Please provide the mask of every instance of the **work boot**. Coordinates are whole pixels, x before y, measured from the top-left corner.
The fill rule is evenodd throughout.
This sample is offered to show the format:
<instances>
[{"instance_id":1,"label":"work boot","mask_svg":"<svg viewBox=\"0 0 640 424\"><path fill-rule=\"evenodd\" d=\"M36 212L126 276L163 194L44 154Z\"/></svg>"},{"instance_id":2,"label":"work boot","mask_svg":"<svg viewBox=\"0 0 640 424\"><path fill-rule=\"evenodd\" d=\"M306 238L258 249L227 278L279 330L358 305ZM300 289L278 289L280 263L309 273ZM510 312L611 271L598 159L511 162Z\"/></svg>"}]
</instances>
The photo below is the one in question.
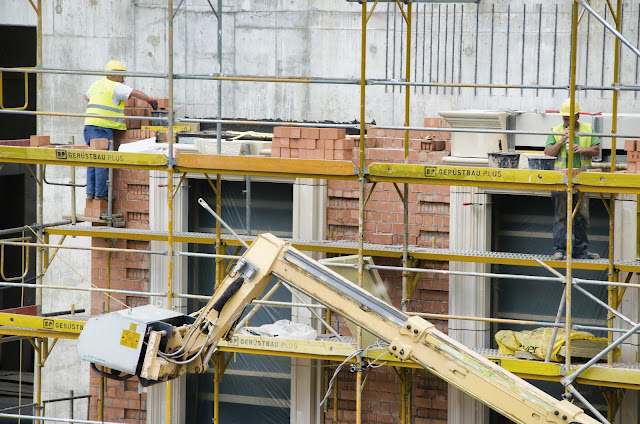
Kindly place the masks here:
<instances>
[{"instance_id":1,"label":"work boot","mask_svg":"<svg viewBox=\"0 0 640 424\"><path fill-rule=\"evenodd\" d=\"M108 196L95 196L95 199L98 200L108 200Z\"/></svg>"},{"instance_id":2,"label":"work boot","mask_svg":"<svg viewBox=\"0 0 640 424\"><path fill-rule=\"evenodd\" d=\"M586 251L582 253L574 256L575 259L580 259L595 260L600 259L600 255L596 253Z\"/></svg>"},{"instance_id":3,"label":"work boot","mask_svg":"<svg viewBox=\"0 0 640 424\"><path fill-rule=\"evenodd\" d=\"M565 260L566 258L566 253L562 251L556 251L552 257L552 260L560 261L561 260Z\"/></svg>"},{"instance_id":4,"label":"work boot","mask_svg":"<svg viewBox=\"0 0 640 424\"><path fill-rule=\"evenodd\" d=\"M87 194L86 197L87 200L93 200L95 196L93 195L95 194Z\"/></svg>"}]
</instances>

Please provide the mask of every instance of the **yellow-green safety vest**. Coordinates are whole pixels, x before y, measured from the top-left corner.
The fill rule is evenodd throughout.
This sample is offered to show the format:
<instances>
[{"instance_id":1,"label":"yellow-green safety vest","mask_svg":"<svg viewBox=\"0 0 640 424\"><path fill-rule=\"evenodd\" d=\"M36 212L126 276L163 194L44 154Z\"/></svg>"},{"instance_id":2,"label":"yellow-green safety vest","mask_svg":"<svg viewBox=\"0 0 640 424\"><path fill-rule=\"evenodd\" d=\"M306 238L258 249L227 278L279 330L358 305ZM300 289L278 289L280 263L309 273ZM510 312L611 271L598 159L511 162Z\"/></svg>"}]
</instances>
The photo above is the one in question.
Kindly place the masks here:
<instances>
[{"instance_id":1,"label":"yellow-green safety vest","mask_svg":"<svg viewBox=\"0 0 640 424\"><path fill-rule=\"evenodd\" d=\"M89 116L90 114L112 116L114 118L107 118L89 117L85 118L85 125L89 125L120 130L126 130L124 106L122 99L116 107L113 103L113 96L117 82L109 80L106 77L92 84L89 89L89 103L86 112Z\"/></svg>"},{"instance_id":2,"label":"yellow-green safety vest","mask_svg":"<svg viewBox=\"0 0 640 424\"><path fill-rule=\"evenodd\" d=\"M557 155L554 165L556 169L566 169L568 166L568 159L566 147L566 142L561 148ZM580 155L580 169L583 170L589 169L592 161L590 156ZM578 137L578 145L583 148L588 148L592 147L591 142L591 136ZM577 132L584 133L588 133L593 132L590 124L583 123L579 122ZM563 133L565 129L563 124L552 128L552 132L558 132ZM553 135L556 143L560 141L563 135ZM578 167L574 162L574 169Z\"/></svg>"}]
</instances>

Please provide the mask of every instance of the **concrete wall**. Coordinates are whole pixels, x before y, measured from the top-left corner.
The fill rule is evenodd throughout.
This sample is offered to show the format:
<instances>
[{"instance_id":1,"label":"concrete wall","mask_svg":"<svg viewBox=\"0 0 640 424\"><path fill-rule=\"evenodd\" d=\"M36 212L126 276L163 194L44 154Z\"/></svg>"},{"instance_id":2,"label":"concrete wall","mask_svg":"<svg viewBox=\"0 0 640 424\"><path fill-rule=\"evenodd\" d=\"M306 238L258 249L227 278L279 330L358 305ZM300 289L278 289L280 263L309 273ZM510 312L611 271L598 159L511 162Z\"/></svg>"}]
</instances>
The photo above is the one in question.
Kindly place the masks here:
<instances>
[{"instance_id":1,"label":"concrete wall","mask_svg":"<svg viewBox=\"0 0 640 424\"><path fill-rule=\"evenodd\" d=\"M413 6L411 79L416 81L568 85L570 40L571 2L562 0L544 2L496 0L464 5L424 4ZM266 75L335 78L358 78L360 74L361 6L341 0L303 2L246 0L241 2L224 1L222 20L222 73L234 75ZM167 33L165 0L130 0L71 2L43 2L44 65L49 67L100 70L111 57L122 60L132 72L167 72ZM248 119L321 120L351 121L359 118L359 85L290 84L223 82L223 116ZM420 126L423 116L436 116L437 110L492 109L543 110L556 109L567 94L565 90L545 91L510 89L440 89L430 88L411 89L411 124ZM174 21L174 72L181 74L218 73L217 20L207 2L196 1L183 4ZM405 77L406 26L394 5L378 4L367 27L367 77L399 79ZM602 25L586 15L581 22L578 58L578 84L611 85L613 68L613 35L603 33ZM96 76L45 76L42 108L62 112L84 112L82 95ZM179 116L210 117L217 115L217 81L175 80L176 110ZM367 121L399 125L404 121L405 92L398 87L370 86L367 91ZM0 23L35 24L35 14L28 2L13 0L0 4ZM55 132L55 142L66 142L70 135L81 136L82 118L42 118L43 132ZM611 91L579 93L584 110L611 112ZM127 78L127 83L156 97L168 96L168 82L158 79ZM638 4L626 4L624 33L631 41L637 40ZM637 83L637 61L628 48L623 49L622 82ZM630 111L636 98L634 93L621 93L620 111ZM606 0L594 0L591 5L604 16Z\"/></svg>"}]
</instances>

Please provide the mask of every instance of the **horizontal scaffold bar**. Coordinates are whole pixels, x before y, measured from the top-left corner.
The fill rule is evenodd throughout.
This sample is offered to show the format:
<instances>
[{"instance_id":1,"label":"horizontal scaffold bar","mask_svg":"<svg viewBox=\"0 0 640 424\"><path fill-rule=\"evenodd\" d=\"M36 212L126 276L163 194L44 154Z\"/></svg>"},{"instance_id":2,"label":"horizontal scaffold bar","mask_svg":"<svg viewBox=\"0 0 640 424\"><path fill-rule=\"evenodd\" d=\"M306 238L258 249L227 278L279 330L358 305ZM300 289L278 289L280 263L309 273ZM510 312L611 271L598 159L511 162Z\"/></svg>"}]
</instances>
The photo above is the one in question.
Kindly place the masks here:
<instances>
[{"instance_id":1,"label":"horizontal scaffold bar","mask_svg":"<svg viewBox=\"0 0 640 424\"><path fill-rule=\"evenodd\" d=\"M139 153L81 149L48 147L30 147L0 146L0 163L17 163L40 164L68 166L85 166L111 168L157 170L165 170L167 166L167 158L161 154Z\"/></svg>"}]
</instances>

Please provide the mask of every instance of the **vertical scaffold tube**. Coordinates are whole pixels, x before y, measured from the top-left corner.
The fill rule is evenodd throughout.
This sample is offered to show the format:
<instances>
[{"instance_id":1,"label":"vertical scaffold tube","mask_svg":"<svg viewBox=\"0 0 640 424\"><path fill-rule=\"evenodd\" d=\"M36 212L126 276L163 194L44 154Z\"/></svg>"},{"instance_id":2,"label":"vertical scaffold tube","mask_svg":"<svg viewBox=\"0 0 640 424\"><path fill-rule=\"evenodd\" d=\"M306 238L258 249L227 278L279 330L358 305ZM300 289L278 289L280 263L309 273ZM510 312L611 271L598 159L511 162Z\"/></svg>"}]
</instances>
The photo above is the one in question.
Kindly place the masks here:
<instances>
[{"instance_id":1,"label":"vertical scaffold tube","mask_svg":"<svg viewBox=\"0 0 640 424\"><path fill-rule=\"evenodd\" d=\"M361 90L360 109L360 126L359 149L359 215L358 238L358 285L362 288L364 279L364 216L365 182L364 174L365 158L365 101L366 79L366 40L367 18L367 1L362 1L361 32L361 71L360 86ZM357 359L356 384L356 424L361 424L362 420L362 359L359 355ZM357 327L356 334L356 340L358 348L362 348L362 331L361 327Z\"/></svg>"},{"instance_id":2,"label":"vertical scaffold tube","mask_svg":"<svg viewBox=\"0 0 640 424\"><path fill-rule=\"evenodd\" d=\"M36 221L40 229L37 231L38 235L38 240L42 240L43 230L41 226L44 222L43 191L43 165L38 163L36 172L37 208L37 213ZM37 54L36 63L37 67L41 67L43 63L42 31L43 27L42 12L42 0L37 0ZM44 249L38 249L36 256L36 282L39 287L36 291L36 305L42 305L42 288L40 288L43 282L42 276L44 271ZM41 353L37 349L38 361L36 368L36 385L35 389L36 393L37 411L36 416L42 416L42 370ZM37 79L37 110L41 110L42 100L42 75L38 73L36 77ZM41 124L39 119L37 122L37 134L40 134ZM42 350L42 343L40 342L40 346ZM38 424L43 422L37 421Z\"/></svg>"},{"instance_id":3,"label":"vertical scaffold tube","mask_svg":"<svg viewBox=\"0 0 640 424\"><path fill-rule=\"evenodd\" d=\"M408 225L409 189L409 184L405 183L403 186L404 197L403 202L403 255L402 259L403 267L409 268L408 259L409 227ZM408 83L411 79L411 41L412 19L412 3L407 3L407 32L406 41L407 45L406 72L405 78ZM407 271L402 271L402 309L405 313L407 311L409 274ZM410 127L410 88L406 86L405 93L405 127ZM404 130L404 163L408 164L409 149L410 145L409 140L409 130Z\"/></svg>"},{"instance_id":4,"label":"vertical scaffold tube","mask_svg":"<svg viewBox=\"0 0 640 424\"><path fill-rule=\"evenodd\" d=\"M573 178L574 154L567 154L568 158L567 175L567 213L566 226L567 230L566 247L566 274L567 278L566 289L566 323L565 327L566 331L566 365L569 369L571 363L570 337L572 326L572 322L571 318L572 314L571 304L572 298L572 252L573 204ZM570 115L569 152L573 152L575 132L575 107L577 60L577 42L578 20L578 3L574 0L572 12L571 53L570 82Z\"/></svg>"},{"instance_id":5,"label":"vertical scaffold tube","mask_svg":"<svg viewBox=\"0 0 640 424\"><path fill-rule=\"evenodd\" d=\"M610 196L609 217L609 247L608 254L609 258L608 277L609 281L613 282L617 282L617 273L614 267L614 247L615 212L616 194L612 192ZM614 54L613 86L617 86L619 79L621 44L619 38L615 37ZM618 105L619 92L614 89L612 97L612 126L611 133L616 135L617 129ZM618 288L614 286L608 286L608 303L610 307L617 308L619 302L618 297ZM616 30L620 33L622 24L622 0L618 0L617 3L615 20L616 24ZM611 142L611 172L615 172L616 156L616 137L612 137ZM614 316L609 313L607 323L609 328L612 328L614 323ZM610 351L607 356L607 361L610 366L613 362L613 355ZM610 345L613 341L613 332L608 332L607 338Z\"/></svg>"},{"instance_id":6,"label":"vertical scaffold tube","mask_svg":"<svg viewBox=\"0 0 640 424\"><path fill-rule=\"evenodd\" d=\"M168 114L168 127L169 135L168 158L168 220L168 255L167 308L172 309L172 301L173 295L172 291L173 265L173 221L174 211L173 186L174 162L173 147L175 135L173 128L174 115L173 82L174 71L173 54L174 43L173 36L173 0L168 0L168 44L169 48L168 57L168 103L169 107ZM170 380L166 385L166 424L171 424L172 420L171 414L172 408L172 385Z\"/></svg>"}]
</instances>

